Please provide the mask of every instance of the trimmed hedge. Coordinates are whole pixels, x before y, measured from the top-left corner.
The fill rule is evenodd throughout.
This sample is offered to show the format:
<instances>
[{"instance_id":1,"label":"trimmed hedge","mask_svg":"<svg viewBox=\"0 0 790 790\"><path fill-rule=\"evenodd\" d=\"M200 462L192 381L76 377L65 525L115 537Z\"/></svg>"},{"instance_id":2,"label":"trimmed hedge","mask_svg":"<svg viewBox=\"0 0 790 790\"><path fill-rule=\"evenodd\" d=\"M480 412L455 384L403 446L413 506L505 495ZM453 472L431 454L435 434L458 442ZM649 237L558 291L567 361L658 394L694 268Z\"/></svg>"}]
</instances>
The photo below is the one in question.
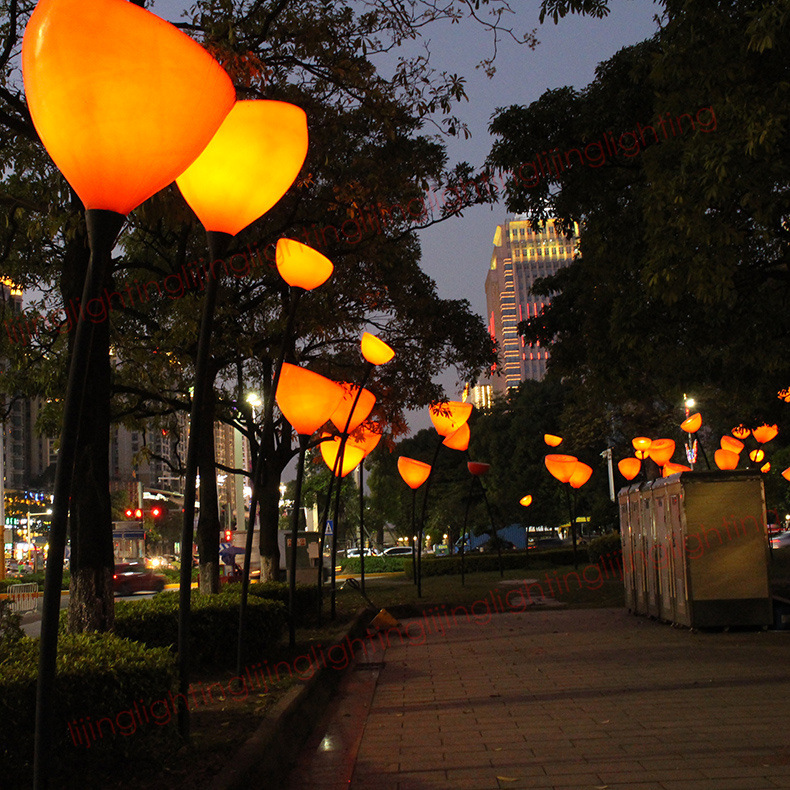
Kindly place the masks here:
<instances>
[{"instance_id":1,"label":"trimmed hedge","mask_svg":"<svg viewBox=\"0 0 790 790\"><path fill-rule=\"evenodd\" d=\"M404 570L404 561L411 561L409 555L403 555L399 556L365 556L365 573L371 573L399 572ZM343 572L352 573L360 573L361 561L359 557L345 557L342 562Z\"/></svg>"},{"instance_id":2,"label":"trimmed hedge","mask_svg":"<svg viewBox=\"0 0 790 790\"><path fill-rule=\"evenodd\" d=\"M311 622L316 618L318 603L318 590L316 585L296 584L295 589L294 611L297 624ZM256 598L282 602L287 608L289 595L289 585L285 582L266 581L251 583L248 590L250 596L255 596ZM237 594L240 601L241 587L241 581L228 583L219 594Z\"/></svg>"},{"instance_id":3,"label":"trimmed hedge","mask_svg":"<svg viewBox=\"0 0 790 790\"><path fill-rule=\"evenodd\" d=\"M620 532L613 532L599 537L592 540L588 547L588 555L590 563L594 564L598 564L601 557L608 557L610 561L622 563L622 546Z\"/></svg>"},{"instance_id":4,"label":"trimmed hedge","mask_svg":"<svg viewBox=\"0 0 790 790\"><path fill-rule=\"evenodd\" d=\"M40 591L43 590L45 574L43 571L35 574L29 574L19 577L0 579L0 593L7 593L7 588L13 585L20 584L37 583ZM68 570L63 570L63 579L61 589L65 590L69 589L70 583L70 574Z\"/></svg>"},{"instance_id":5,"label":"trimmed hedge","mask_svg":"<svg viewBox=\"0 0 790 790\"><path fill-rule=\"evenodd\" d=\"M112 634L64 635L59 636L56 689L50 701L54 725L52 749L55 774L53 786L73 786L74 775L85 770L92 774L99 765L111 766L134 755L143 755L152 747L152 737L159 743L176 735L171 721L166 695L173 689L176 678L175 658L166 650L148 648ZM0 774L3 786L25 788L31 784L36 682L38 671L39 640L23 637L4 649L0 667ZM139 718L139 708L162 701L158 727ZM87 723L85 730L80 730L79 722ZM138 709L138 720L133 711Z\"/></svg>"},{"instance_id":6,"label":"trimmed hedge","mask_svg":"<svg viewBox=\"0 0 790 790\"><path fill-rule=\"evenodd\" d=\"M424 555L422 559L422 577L460 574L460 555L441 557L432 557ZM488 553L481 553L473 552L465 554L464 565L465 573L470 573L499 570L499 564L496 552ZM558 548L542 551L530 551L529 560L542 560L558 566L573 565L573 548ZM504 569L525 569L525 556L523 552L509 552L502 552L502 564ZM404 564L404 572L408 575L412 574L412 559L406 558ZM583 560L585 555L583 549L578 549L577 553Z\"/></svg>"},{"instance_id":7,"label":"trimmed hedge","mask_svg":"<svg viewBox=\"0 0 790 790\"><path fill-rule=\"evenodd\" d=\"M240 592L230 590L212 596L193 592L190 622L190 653L192 661L199 666L231 666L235 660L238 634L238 612L240 604ZM175 652L178 638L178 617L179 591L167 591L146 600L131 602L117 601L115 605L115 632L120 636L154 647L165 647ZM287 608L280 602L251 596L248 600L246 638L246 651L249 656L260 656L277 643L287 622Z\"/></svg>"}]
</instances>

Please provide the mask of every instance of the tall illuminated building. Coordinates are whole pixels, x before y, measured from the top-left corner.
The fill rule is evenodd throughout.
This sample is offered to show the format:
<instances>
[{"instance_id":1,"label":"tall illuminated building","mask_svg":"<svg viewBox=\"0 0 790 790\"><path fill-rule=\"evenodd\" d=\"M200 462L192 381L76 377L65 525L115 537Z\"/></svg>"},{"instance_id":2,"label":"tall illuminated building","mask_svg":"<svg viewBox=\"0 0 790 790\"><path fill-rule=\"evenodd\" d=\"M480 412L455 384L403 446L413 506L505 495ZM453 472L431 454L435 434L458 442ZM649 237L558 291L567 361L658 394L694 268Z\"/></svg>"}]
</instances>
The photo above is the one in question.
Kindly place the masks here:
<instances>
[{"instance_id":1,"label":"tall illuminated building","mask_svg":"<svg viewBox=\"0 0 790 790\"><path fill-rule=\"evenodd\" d=\"M518 323L538 316L549 303L548 297L534 295L531 290L536 280L552 275L572 261L578 245L578 224L571 239L560 233L553 219L548 219L541 231L535 232L525 215L517 215L497 227L494 237L491 261L485 284L488 328L491 335L497 342L500 358L497 375L490 377L494 394L505 394L509 388L517 386L525 380L541 380L545 374L549 351L539 344L528 344L518 333Z\"/></svg>"}]
</instances>

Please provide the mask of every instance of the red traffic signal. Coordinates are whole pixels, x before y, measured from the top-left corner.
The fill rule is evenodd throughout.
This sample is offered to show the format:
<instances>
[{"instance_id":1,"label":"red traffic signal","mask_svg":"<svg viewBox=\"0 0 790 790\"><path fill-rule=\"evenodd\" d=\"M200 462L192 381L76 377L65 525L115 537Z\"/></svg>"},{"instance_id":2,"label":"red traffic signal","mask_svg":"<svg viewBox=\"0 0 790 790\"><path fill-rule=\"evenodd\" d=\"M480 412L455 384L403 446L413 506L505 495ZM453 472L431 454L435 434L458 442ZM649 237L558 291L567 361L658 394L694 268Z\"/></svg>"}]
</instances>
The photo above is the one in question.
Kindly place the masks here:
<instances>
[{"instance_id":1,"label":"red traffic signal","mask_svg":"<svg viewBox=\"0 0 790 790\"><path fill-rule=\"evenodd\" d=\"M127 508L125 512L127 519L131 519L143 521L143 511L137 507L137 509Z\"/></svg>"},{"instance_id":2,"label":"red traffic signal","mask_svg":"<svg viewBox=\"0 0 790 790\"><path fill-rule=\"evenodd\" d=\"M225 538L225 542L232 542L233 537L233 533L232 530L225 530L224 534Z\"/></svg>"},{"instance_id":3,"label":"red traffic signal","mask_svg":"<svg viewBox=\"0 0 790 790\"><path fill-rule=\"evenodd\" d=\"M158 506L153 506L150 511L152 518L156 519L161 517L163 513L162 512L162 508Z\"/></svg>"}]
</instances>

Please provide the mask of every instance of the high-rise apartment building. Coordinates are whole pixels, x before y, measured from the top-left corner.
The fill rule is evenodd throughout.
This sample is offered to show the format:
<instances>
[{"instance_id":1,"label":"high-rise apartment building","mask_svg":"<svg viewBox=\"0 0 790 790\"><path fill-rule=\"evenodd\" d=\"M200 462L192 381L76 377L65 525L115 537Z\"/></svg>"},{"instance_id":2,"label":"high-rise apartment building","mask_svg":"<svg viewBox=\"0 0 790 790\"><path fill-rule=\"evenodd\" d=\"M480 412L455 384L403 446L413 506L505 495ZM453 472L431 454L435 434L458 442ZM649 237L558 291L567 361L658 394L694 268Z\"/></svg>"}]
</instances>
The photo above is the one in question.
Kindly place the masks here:
<instances>
[{"instance_id":1,"label":"high-rise apartment building","mask_svg":"<svg viewBox=\"0 0 790 790\"><path fill-rule=\"evenodd\" d=\"M560 232L553 219L548 220L540 232L534 231L525 215L517 215L497 227L494 238L494 247L485 284L489 332L497 342L500 355L498 374L491 377L494 394L503 394L527 379L540 380L545 374L549 351L538 344L526 344L518 332L518 322L539 316L549 301L546 297L533 295L532 287L536 280L555 274L559 269L572 261L578 242L578 225L570 239Z\"/></svg>"}]
</instances>

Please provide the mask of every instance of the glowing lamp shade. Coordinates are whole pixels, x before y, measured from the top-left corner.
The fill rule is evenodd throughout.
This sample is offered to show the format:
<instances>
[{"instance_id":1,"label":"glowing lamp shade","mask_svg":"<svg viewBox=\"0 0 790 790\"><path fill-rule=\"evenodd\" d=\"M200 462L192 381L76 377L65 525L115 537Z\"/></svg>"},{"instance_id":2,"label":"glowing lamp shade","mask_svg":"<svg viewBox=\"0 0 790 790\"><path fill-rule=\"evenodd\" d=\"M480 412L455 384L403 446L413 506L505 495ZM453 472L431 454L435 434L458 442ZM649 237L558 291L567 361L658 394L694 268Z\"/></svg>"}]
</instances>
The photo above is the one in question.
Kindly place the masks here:
<instances>
[{"instance_id":1,"label":"glowing lamp shade","mask_svg":"<svg viewBox=\"0 0 790 790\"><path fill-rule=\"evenodd\" d=\"M330 471L335 470L341 441L341 436L330 437L329 434L325 434L319 446L321 454ZM344 477L356 468L365 456L364 450L360 447L356 446L351 446L347 443L344 449L343 454L342 464L336 475L340 477Z\"/></svg>"},{"instance_id":2,"label":"glowing lamp shade","mask_svg":"<svg viewBox=\"0 0 790 790\"><path fill-rule=\"evenodd\" d=\"M789 483L790 481L790 467L787 468L781 472L781 474Z\"/></svg>"},{"instance_id":3,"label":"glowing lamp shade","mask_svg":"<svg viewBox=\"0 0 790 790\"><path fill-rule=\"evenodd\" d=\"M732 435L741 440L745 440L751 433L751 430L742 425L736 427L731 430Z\"/></svg>"},{"instance_id":4,"label":"glowing lamp shade","mask_svg":"<svg viewBox=\"0 0 790 790\"><path fill-rule=\"evenodd\" d=\"M471 432L467 423L464 423L455 431L444 439L442 443L445 446L451 449L462 451L467 450L469 445Z\"/></svg>"},{"instance_id":5,"label":"glowing lamp shade","mask_svg":"<svg viewBox=\"0 0 790 790\"><path fill-rule=\"evenodd\" d=\"M563 439L559 436L548 434L544 434L544 440L545 444L551 447L557 447L562 443Z\"/></svg>"},{"instance_id":6,"label":"glowing lamp shade","mask_svg":"<svg viewBox=\"0 0 790 790\"><path fill-rule=\"evenodd\" d=\"M373 365L380 365L385 364L395 357L395 351L386 343L376 336L368 332L364 332L361 341L361 352L366 361Z\"/></svg>"},{"instance_id":7,"label":"glowing lamp shade","mask_svg":"<svg viewBox=\"0 0 790 790\"><path fill-rule=\"evenodd\" d=\"M550 474L558 480L563 483L569 482L574 470L575 465L579 462L575 456L556 454L545 455L544 462Z\"/></svg>"},{"instance_id":8,"label":"glowing lamp shade","mask_svg":"<svg viewBox=\"0 0 790 790\"><path fill-rule=\"evenodd\" d=\"M635 450L634 455L638 460L643 460L648 457L648 452L645 450Z\"/></svg>"},{"instance_id":9,"label":"glowing lamp shade","mask_svg":"<svg viewBox=\"0 0 790 790\"><path fill-rule=\"evenodd\" d=\"M447 436L454 432L463 424L468 420L472 410L472 404L462 402L449 401L445 402L437 402L431 405L429 410L430 418L438 434L442 436Z\"/></svg>"},{"instance_id":10,"label":"glowing lamp shade","mask_svg":"<svg viewBox=\"0 0 790 790\"><path fill-rule=\"evenodd\" d=\"M632 445L635 450L647 451L650 448L652 441L649 437L637 437L632 440Z\"/></svg>"},{"instance_id":11,"label":"glowing lamp shade","mask_svg":"<svg viewBox=\"0 0 790 790\"><path fill-rule=\"evenodd\" d=\"M237 102L208 145L176 181L180 191L207 231L216 231L235 235L274 206L291 186L303 164L307 150L307 130L306 115L302 109L286 102L258 100Z\"/></svg>"},{"instance_id":12,"label":"glowing lamp shade","mask_svg":"<svg viewBox=\"0 0 790 790\"><path fill-rule=\"evenodd\" d=\"M339 431L345 431L348 422L348 432L353 432L367 419L376 402L376 397L368 390L362 389L355 407L354 403L360 388L354 385L344 383L340 385L343 390L343 396L337 407L330 416L331 421ZM354 407L352 416L352 407Z\"/></svg>"},{"instance_id":13,"label":"glowing lamp shade","mask_svg":"<svg viewBox=\"0 0 790 790\"><path fill-rule=\"evenodd\" d=\"M519 502L522 506L527 507L532 503L533 499L532 495L529 494L522 497Z\"/></svg>"},{"instance_id":14,"label":"glowing lamp shade","mask_svg":"<svg viewBox=\"0 0 790 790\"><path fill-rule=\"evenodd\" d=\"M485 475L490 469L490 464L479 462L468 461L467 466L468 470L471 475L478 477Z\"/></svg>"},{"instance_id":15,"label":"glowing lamp shade","mask_svg":"<svg viewBox=\"0 0 790 790\"><path fill-rule=\"evenodd\" d=\"M669 462L675 450L675 444L674 440L668 439L657 439L652 442L648 451L649 457L659 466L663 466Z\"/></svg>"},{"instance_id":16,"label":"glowing lamp shade","mask_svg":"<svg viewBox=\"0 0 790 790\"><path fill-rule=\"evenodd\" d=\"M703 423L700 412L695 414L691 415L682 422L680 428L687 433L694 433L698 431Z\"/></svg>"},{"instance_id":17,"label":"glowing lamp shade","mask_svg":"<svg viewBox=\"0 0 790 790\"><path fill-rule=\"evenodd\" d=\"M297 287L307 290L313 290L326 282L333 272L333 264L328 258L309 246L288 238L280 238L277 243L275 254L276 266L282 278L292 287Z\"/></svg>"},{"instance_id":18,"label":"glowing lamp shade","mask_svg":"<svg viewBox=\"0 0 790 790\"><path fill-rule=\"evenodd\" d=\"M744 446L743 442L733 437L725 435L721 437L720 445L722 449L728 450L737 454L743 450Z\"/></svg>"},{"instance_id":19,"label":"glowing lamp shade","mask_svg":"<svg viewBox=\"0 0 790 790\"><path fill-rule=\"evenodd\" d=\"M761 473L765 473L764 474L769 472L771 468L771 464L770 462L766 462L760 469Z\"/></svg>"},{"instance_id":20,"label":"glowing lamp shade","mask_svg":"<svg viewBox=\"0 0 790 790\"><path fill-rule=\"evenodd\" d=\"M692 471L690 467L681 464L673 463L668 463L663 466L662 473L662 477L667 477L673 474L680 473L688 471Z\"/></svg>"},{"instance_id":21,"label":"glowing lamp shade","mask_svg":"<svg viewBox=\"0 0 790 790\"><path fill-rule=\"evenodd\" d=\"M105 209L124 215L178 177L207 145L234 104L235 92L229 76L204 48L169 23L138 6L124 0L40 0L30 18L23 38L22 65L26 97L34 125L52 159L88 209Z\"/></svg>"},{"instance_id":22,"label":"glowing lamp shade","mask_svg":"<svg viewBox=\"0 0 790 790\"><path fill-rule=\"evenodd\" d=\"M718 449L714 454L714 460L719 469L724 470L732 470L736 468L738 464L739 458L738 454L727 449Z\"/></svg>"},{"instance_id":23,"label":"glowing lamp shade","mask_svg":"<svg viewBox=\"0 0 790 790\"><path fill-rule=\"evenodd\" d=\"M382 427L376 423L368 423L360 426L352 433L348 436L347 446L352 446L360 448L366 457L378 445L382 437L383 433Z\"/></svg>"},{"instance_id":24,"label":"glowing lamp shade","mask_svg":"<svg viewBox=\"0 0 790 790\"><path fill-rule=\"evenodd\" d=\"M634 457L627 457L618 462L618 470L623 477L629 481L635 479L641 468L641 461Z\"/></svg>"},{"instance_id":25,"label":"glowing lamp shade","mask_svg":"<svg viewBox=\"0 0 790 790\"><path fill-rule=\"evenodd\" d=\"M309 436L325 423L337 407L343 395L343 387L321 375L289 363L283 363L276 394L276 401L282 413L298 434Z\"/></svg>"},{"instance_id":26,"label":"glowing lamp shade","mask_svg":"<svg viewBox=\"0 0 790 790\"><path fill-rule=\"evenodd\" d=\"M770 425L764 424L752 430L752 433L756 441L761 444L769 442L777 436L778 432L778 425Z\"/></svg>"},{"instance_id":27,"label":"glowing lamp shade","mask_svg":"<svg viewBox=\"0 0 790 790\"><path fill-rule=\"evenodd\" d=\"M593 471L590 466L582 462L577 462L568 481L569 484L572 488L577 489L587 483L591 476Z\"/></svg>"},{"instance_id":28,"label":"glowing lamp shade","mask_svg":"<svg viewBox=\"0 0 790 790\"><path fill-rule=\"evenodd\" d=\"M427 479L431 471L431 465L403 456L398 459L398 470L401 476L410 488L415 489L419 488Z\"/></svg>"},{"instance_id":29,"label":"glowing lamp shade","mask_svg":"<svg viewBox=\"0 0 790 790\"><path fill-rule=\"evenodd\" d=\"M756 463L760 463L764 460L765 454L762 449L755 449L749 453L750 460Z\"/></svg>"}]
</instances>

